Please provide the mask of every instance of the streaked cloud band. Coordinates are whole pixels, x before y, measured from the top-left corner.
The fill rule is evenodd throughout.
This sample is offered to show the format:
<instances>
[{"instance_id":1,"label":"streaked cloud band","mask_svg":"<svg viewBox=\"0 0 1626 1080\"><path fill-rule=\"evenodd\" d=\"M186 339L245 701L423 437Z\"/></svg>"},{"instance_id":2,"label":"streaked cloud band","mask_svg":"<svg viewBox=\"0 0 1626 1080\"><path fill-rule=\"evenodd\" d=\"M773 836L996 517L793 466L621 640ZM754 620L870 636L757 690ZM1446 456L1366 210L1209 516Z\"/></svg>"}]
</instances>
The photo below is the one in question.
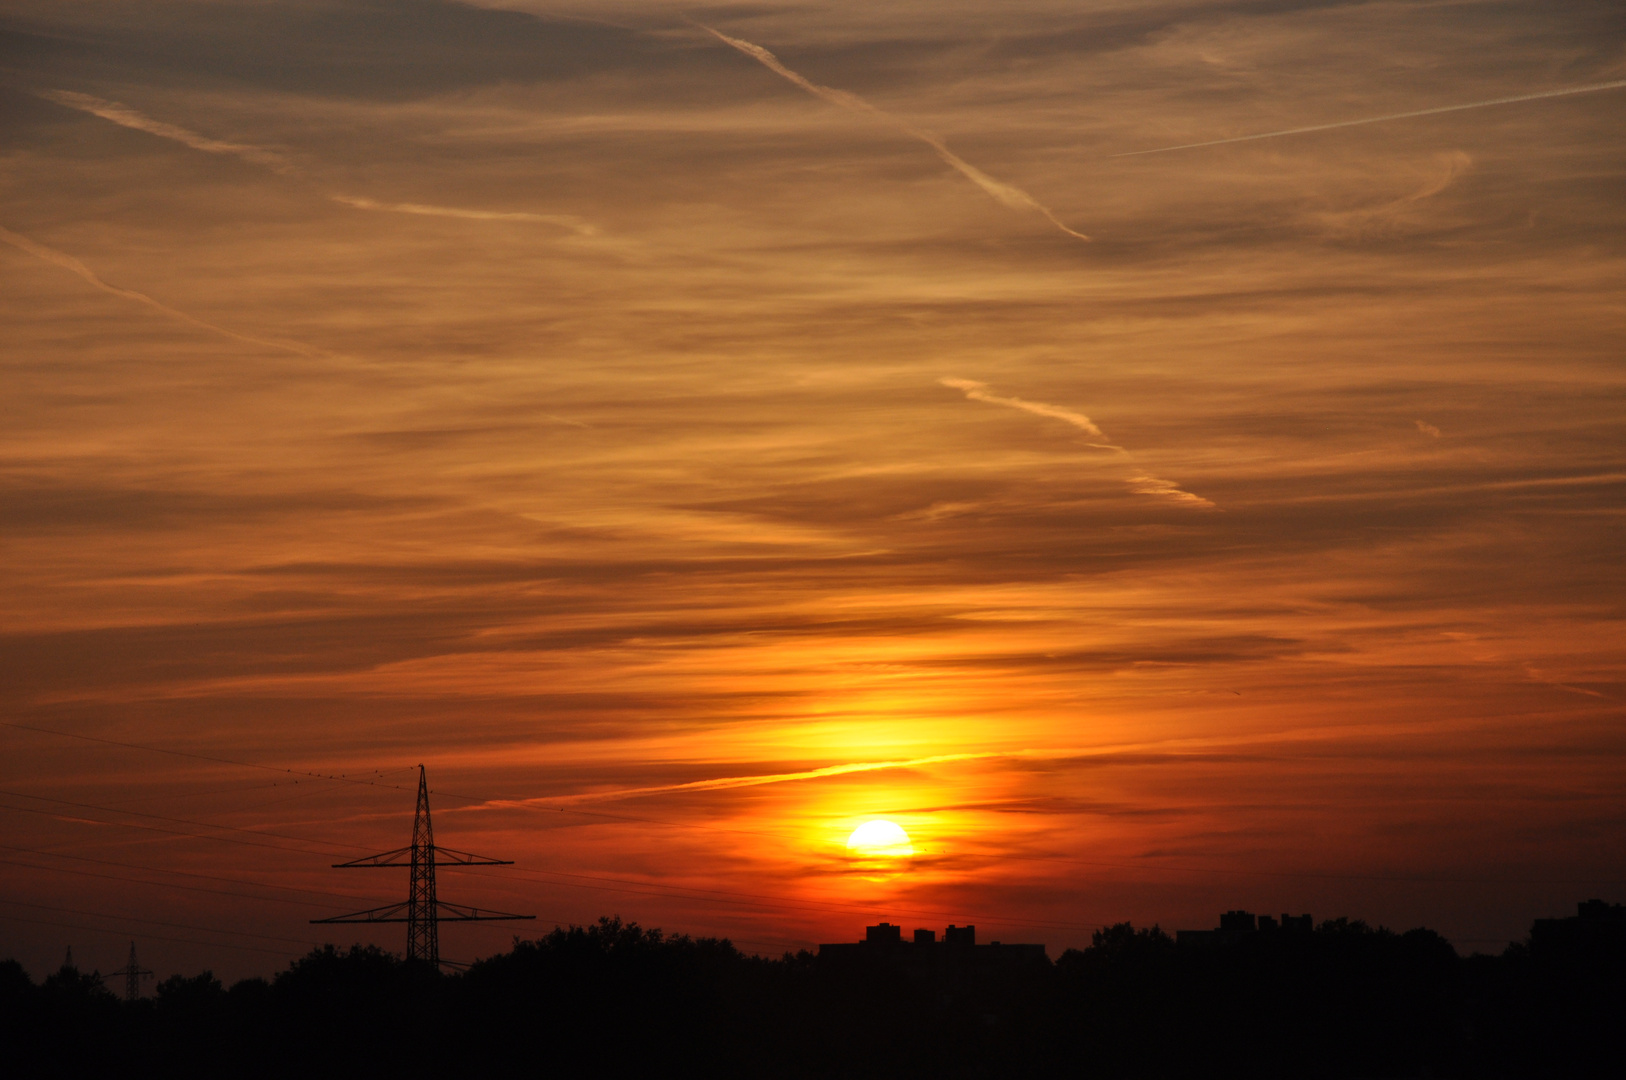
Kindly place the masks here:
<instances>
[{"instance_id":1,"label":"streaked cloud band","mask_svg":"<svg viewBox=\"0 0 1626 1080\"><path fill-rule=\"evenodd\" d=\"M992 177L953 152L942 139L882 110L855 94L815 83L784 65L772 52L751 42L730 36L704 24L694 23L698 27L807 92L839 107L873 117L931 148L941 160L997 201L1010 209L1032 211L1043 217L1059 231L1078 240L1089 241L1090 237L1067 226L1048 208L1024 190Z\"/></svg>"}]
</instances>

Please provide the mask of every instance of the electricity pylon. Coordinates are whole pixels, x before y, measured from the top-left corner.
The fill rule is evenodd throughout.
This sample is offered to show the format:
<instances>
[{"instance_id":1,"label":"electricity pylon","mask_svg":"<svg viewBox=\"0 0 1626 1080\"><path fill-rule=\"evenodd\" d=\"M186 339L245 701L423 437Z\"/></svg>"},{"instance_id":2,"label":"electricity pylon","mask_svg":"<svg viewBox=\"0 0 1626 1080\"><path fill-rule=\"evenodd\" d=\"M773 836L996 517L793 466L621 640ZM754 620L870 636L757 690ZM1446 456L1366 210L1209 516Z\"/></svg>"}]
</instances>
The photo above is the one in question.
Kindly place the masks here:
<instances>
[{"instance_id":1,"label":"electricity pylon","mask_svg":"<svg viewBox=\"0 0 1626 1080\"><path fill-rule=\"evenodd\" d=\"M125 1001L138 1001L141 996L141 979L153 977L154 972L139 967L136 955L135 943L131 941L129 957L126 967L108 973L112 975L123 975L125 979Z\"/></svg>"},{"instance_id":2,"label":"electricity pylon","mask_svg":"<svg viewBox=\"0 0 1626 1080\"><path fill-rule=\"evenodd\" d=\"M104 978L97 969L87 976L81 976L73 957L71 945L66 948L65 957L59 974L74 977L81 977L101 985Z\"/></svg>"},{"instance_id":3,"label":"electricity pylon","mask_svg":"<svg viewBox=\"0 0 1626 1080\"><path fill-rule=\"evenodd\" d=\"M437 967L441 963L438 950L438 924L442 922L535 919L534 915L515 915L440 902L436 896L435 866L511 865L513 861L493 859L434 845L425 768L420 764L420 778L411 846L332 865L336 868L410 867L409 894L405 902L351 914L311 920L312 924L405 922L407 926L407 960L421 960Z\"/></svg>"}]
</instances>

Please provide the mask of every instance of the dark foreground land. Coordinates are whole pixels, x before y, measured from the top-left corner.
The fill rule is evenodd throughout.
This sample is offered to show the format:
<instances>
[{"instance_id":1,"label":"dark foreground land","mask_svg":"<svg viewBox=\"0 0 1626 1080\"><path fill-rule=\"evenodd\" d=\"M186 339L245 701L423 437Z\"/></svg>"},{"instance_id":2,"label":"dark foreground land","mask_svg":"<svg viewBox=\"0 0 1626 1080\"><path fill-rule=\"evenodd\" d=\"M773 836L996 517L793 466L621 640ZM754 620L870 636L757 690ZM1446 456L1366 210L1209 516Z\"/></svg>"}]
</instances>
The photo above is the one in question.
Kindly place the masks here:
<instances>
[{"instance_id":1,"label":"dark foreground land","mask_svg":"<svg viewBox=\"0 0 1626 1080\"><path fill-rule=\"evenodd\" d=\"M1256 934L1206 947L1177 946L1165 933L1122 924L1097 933L1092 947L1049 961L980 964L924 963L905 949L878 950L837 963L806 953L777 960L746 957L725 941L668 936L613 920L557 931L449 976L371 948L314 951L269 982L253 978L226 989L209 974L168 979L147 1000L121 1002L90 977L67 968L36 986L14 962L0 963L0 1039L9 1076L161 1075L178 1077L441 1076L539 1077L683 1075L773 1077L1618 1077L1626 1074L1626 968L1618 934L1540 933L1500 955L1462 958L1432 930L1395 933L1340 919L1297 934Z\"/></svg>"}]
</instances>

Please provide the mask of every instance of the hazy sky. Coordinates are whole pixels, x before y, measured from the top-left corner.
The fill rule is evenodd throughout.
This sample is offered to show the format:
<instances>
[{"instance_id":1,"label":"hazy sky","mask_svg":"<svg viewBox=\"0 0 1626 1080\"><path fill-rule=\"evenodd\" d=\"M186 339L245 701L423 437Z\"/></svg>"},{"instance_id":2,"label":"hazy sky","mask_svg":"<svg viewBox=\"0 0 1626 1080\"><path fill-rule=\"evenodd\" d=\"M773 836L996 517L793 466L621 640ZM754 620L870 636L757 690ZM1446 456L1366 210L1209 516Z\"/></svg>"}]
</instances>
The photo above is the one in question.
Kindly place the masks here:
<instances>
[{"instance_id":1,"label":"hazy sky","mask_svg":"<svg viewBox=\"0 0 1626 1080\"><path fill-rule=\"evenodd\" d=\"M517 866L441 875L442 898L562 922L611 913L768 952L857 937L876 918L1066 948L1113 920L1206 928L1227 907L1436 927L1465 950L1495 948L1587 896L1623 899L1626 859L1626 367L1626 22L1616 2L1022 1L464 4L427 0L7 1L0 19L0 721L0 946L40 977L71 943L85 967L122 964L131 938L159 972L269 973L319 940L403 942L400 927L312 928L306 920L405 897L403 871L329 871L328 863L408 842L414 765L427 763L442 844L516 859ZM887 871L847 857L846 834L873 816L903 824L919 850ZM1138 152L1572 89L1570 94L1160 153ZM504 947L517 924L442 929L443 953L465 960Z\"/></svg>"}]
</instances>

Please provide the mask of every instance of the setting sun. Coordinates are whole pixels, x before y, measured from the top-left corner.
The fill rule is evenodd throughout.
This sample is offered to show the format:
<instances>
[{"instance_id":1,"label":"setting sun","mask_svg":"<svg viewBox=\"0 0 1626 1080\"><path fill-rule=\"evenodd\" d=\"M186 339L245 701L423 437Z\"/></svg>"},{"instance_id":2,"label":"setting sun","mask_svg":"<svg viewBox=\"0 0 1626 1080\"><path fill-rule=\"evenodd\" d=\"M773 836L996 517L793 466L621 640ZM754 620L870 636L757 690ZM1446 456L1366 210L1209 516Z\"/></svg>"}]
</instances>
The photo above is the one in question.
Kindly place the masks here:
<instances>
[{"instance_id":1,"label":"setting sun","mask_svg":"<svg viewBox=\"0 0 1626 1080\"><path fill-rule=\"evenodd\" d=\"M907 832L894 822L879 819L863 823L852 832L847 841L848 849L858 854L870 857L900 857L913 855L915 851Z\"/></svg>"}]
</instances>

